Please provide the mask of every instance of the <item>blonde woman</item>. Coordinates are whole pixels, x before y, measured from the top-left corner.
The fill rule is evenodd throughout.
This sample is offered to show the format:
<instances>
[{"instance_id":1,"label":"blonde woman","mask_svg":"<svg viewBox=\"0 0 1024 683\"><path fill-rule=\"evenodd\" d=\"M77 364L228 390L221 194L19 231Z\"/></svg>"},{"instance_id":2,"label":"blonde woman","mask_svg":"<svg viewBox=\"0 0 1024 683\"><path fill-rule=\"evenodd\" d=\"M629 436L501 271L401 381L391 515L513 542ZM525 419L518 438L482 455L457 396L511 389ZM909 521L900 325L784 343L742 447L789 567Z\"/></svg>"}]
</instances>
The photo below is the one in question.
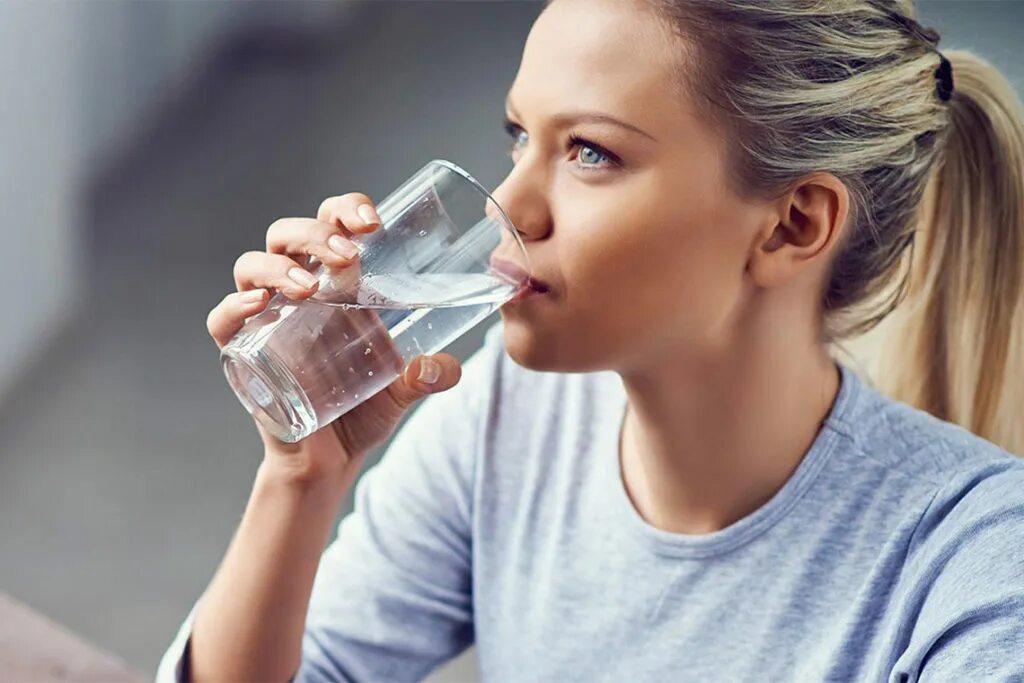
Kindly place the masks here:
<instances>
[{"instance_id":1,"label":"blonde woman","mask_svg":"<svg viewBox=\"0 0 1024 683\"><path fill-rule=\"evenodd\" d=\"M462 368L448 353L415 360L396 383L334 424L291 446L264 436L266 451L247 508L222 564L161 662L159 680L233 681L415 681L475 642L481 675L487 681L916 681L1021 680L1024 673L1024 473L1022 431L1022 265L1024 261L1024 128L1020 103L998 71L970 52L937 50L938 35L915 21L911 7L888 0L556 0L547 4L530 32L507 103L514 166L495 194L521 233L538 277L535 294L505 305L485 344ZM308 253L345 268L347 236L377 227L369 196L353 193L325 200L316 217L279 220L268 231L268 251L248 253L235 265L238 288L209 314L210 333L221 344L278 289L296 300L310 295L299 264ZM369 450L386 439L407 407L431 393L356 488L356 506L322 556L336 512ZM869 379L837 358L839 346L893 312Z\"/></svg>"}]
</instances>

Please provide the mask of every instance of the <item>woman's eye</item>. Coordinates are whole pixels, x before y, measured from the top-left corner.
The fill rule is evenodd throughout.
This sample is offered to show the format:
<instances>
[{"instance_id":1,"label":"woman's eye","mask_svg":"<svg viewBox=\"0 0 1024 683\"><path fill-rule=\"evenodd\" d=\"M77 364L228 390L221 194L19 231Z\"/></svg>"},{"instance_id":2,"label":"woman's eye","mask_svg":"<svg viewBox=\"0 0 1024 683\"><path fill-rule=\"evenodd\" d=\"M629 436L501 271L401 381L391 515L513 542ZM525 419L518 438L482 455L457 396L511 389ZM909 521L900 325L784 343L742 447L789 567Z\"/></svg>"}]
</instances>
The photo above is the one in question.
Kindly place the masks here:
<instances>
[{"instance_id":1,"label":"woman's eye","mask_svg":"<svg viewBox=\"0 0 1024 683\"><path fill-rule=\"evenodd\" d=\"M592 168L599 170L618 167L622 164L618 158L597 145L576 134L570 135L570 147L580 146L580 159L584 161L584 156L595 161L595 163L580 163L581 167ZM601 158L607 159L607 165L597 165ZM586 151L591 153L585 156Z\"/></svg>"},{"instance_id":2,"label":"woman's eye","mask_svg":"<svg viewBox=\"0 0 1024 683\"><path fill-rule=\"evenodd\" d=\"M582 161L577 166L589 170L604 170L621 166L621 162L617 157L601 147L574 133L569 136L568 148L580 147L579 159ZM514 154L518 151L521 144L525 144L521 137L526 135L525 130L520 126L506 119L503 127L507 134L514 139L507 150L508 155L514 159ZM606 164L601 164L601 159L606 159Z\"/></svg>"},{"instance_id":3,"label":"woman's eye","mask_svg":"<svg viewBox=\"0 0 1024 683\"><path fill-rule=\"evenodd\" d=\"M506 132L513 140L508 150L509 155L513 154L516 151L520 141L518 136L521 134L525 134L525 130L509 121L505 121L504 128Z\"/></svg>"}]
</instances>

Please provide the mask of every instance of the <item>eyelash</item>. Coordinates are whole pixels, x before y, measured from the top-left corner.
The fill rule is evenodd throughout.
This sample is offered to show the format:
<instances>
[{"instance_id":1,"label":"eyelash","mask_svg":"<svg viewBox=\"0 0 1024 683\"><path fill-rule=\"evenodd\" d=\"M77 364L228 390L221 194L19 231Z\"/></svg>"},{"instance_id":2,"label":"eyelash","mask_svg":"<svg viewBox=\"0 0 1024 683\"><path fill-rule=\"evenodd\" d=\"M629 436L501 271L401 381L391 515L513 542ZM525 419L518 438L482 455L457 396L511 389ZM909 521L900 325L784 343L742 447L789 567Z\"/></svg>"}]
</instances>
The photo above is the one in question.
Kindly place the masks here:
<instances>
[{"instance_id":1,"label":"eyelash","mask_svg":"<svg viewBox=\"0 0 1024 683\"><path fill-rule=\"evenodd\" d=\"M598 171L622 167L622 162L618 157L609 151L574 132L569 135L569 149L578 145L588 148L604 157L608 160L608 166L578 165L582 168L587 169L587 172L594 170ZM503 128L508 135L514 139L508 150L510 157L514 151L517 136L519 132L524 132L523 128L506 118L503 123Z\"/></svg>"}]
</instances>

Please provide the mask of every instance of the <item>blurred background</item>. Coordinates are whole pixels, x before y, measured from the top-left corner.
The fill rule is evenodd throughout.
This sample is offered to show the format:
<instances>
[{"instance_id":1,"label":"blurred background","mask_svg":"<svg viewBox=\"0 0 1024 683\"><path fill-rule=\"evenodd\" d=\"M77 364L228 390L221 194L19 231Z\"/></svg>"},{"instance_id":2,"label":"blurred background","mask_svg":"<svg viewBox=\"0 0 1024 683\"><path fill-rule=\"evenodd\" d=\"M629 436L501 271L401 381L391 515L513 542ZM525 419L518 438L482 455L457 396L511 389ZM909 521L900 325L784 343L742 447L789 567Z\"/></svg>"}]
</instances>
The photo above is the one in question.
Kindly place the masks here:
<instances>
[{"instance_id":1,"label":"blurred background","mask_svg":"<svg viewBox=\"0 0 1024 683\"><path fill-rule=\"evenodd\" d=\"M243 251L262 248L266 229L277 217L314 215L323 197L358 190L379 201L431 158L447 158L463 166L489 188L497 186L510 168L502 124L504 94L514 78L525 38L542 5L535 1L193 2L96 2L0 0L0 284L8 294L0 343L0 593L7 593L150 677L179 625L214 573L244 508L262 451L253 423L226 384L205 325L206 313L233 287L232 264ZM1024 59L1019 43L1024 1L924 0L918 4L922 20L942 33L941 47L967 47L990 59L1023 91ZM471 651L431 677L432 682L476 680ZM464 360L478 347L496 312L447 349Z\"/></svg>"}]
</instances>

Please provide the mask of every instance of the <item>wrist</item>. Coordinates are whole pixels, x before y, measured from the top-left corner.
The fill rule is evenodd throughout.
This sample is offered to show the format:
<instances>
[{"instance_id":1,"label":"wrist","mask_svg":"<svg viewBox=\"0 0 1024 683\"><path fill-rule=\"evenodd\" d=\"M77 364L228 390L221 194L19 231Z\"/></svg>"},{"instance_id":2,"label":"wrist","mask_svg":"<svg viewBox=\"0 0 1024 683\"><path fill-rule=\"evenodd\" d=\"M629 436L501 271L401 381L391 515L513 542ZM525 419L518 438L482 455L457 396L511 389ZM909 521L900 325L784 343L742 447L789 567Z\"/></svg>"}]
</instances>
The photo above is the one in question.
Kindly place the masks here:
<instances>
[{"instance_id":1,"label":"wrist","mask_svg":"<svg viewBox=\"0 0 1024 683\"><path fill-rule=\"evenodd\" d=\"M346 494L353 478L346 469L341 468L328 470L308 466L304 464L284 461L278 456L267 455L260 464L256 476L256 486L260 488L276 489L306 496L336 496L340 498Z\"/></svg>"}]
</instances>

